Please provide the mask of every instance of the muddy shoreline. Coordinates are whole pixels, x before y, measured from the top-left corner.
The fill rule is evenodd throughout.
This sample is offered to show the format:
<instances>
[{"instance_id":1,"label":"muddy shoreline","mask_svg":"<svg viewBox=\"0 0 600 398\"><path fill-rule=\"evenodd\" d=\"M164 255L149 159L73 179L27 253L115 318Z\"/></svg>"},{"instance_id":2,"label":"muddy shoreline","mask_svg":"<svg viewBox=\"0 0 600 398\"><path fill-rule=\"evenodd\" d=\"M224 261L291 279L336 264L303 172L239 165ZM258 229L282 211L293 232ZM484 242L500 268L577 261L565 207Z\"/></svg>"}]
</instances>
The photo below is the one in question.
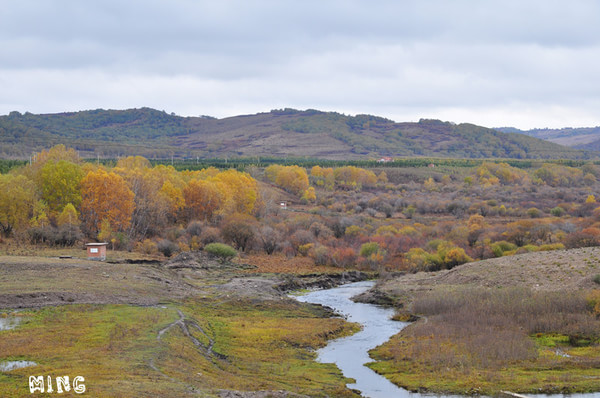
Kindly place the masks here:
<instances>
[{"instance_id":1,"label":"muddy shoreline","mask_svg":"<svg viewBox=\"0 0 600 398\"><path fill-rule=\"evenodd\" d=\"M104 263L73 259L65 260L32 258L30 263L26 258L5 261L0 267L0 275L7 280L20 281L0 293L0 309L21 309L74 304L122 304L150 306L166 302L184 300L209 294L216 294L223 297L257 300L278 300L284 298L291 291L305 289L325 289L352 282L375 278L377 274L354 271L335 273L316 273L302 275L284 274L250 274L245 272L251 265L219 261L201 252L184 253L160 263L149 261Z\"/></svg>"}]
</instances>

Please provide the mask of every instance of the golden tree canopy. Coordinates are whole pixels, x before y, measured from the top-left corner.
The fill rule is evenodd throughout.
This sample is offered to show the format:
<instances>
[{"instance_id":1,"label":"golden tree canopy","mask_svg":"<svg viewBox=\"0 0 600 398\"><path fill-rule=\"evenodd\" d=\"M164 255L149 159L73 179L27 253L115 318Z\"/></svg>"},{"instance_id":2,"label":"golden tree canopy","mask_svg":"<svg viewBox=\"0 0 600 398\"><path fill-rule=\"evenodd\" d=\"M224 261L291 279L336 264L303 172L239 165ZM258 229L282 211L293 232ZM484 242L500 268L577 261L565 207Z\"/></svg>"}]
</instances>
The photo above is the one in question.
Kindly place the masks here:
<instances>
[{"instance_id":1,"label":"golden tree canopy","mask_svg":"<svg viewBox=\"0 0 600 398\"><path fill-rule=\"evenodd\" d=\"M87 174L82 181L81 186L82 196L81 211L82 217L85 221L85 226L88 231L96 233L100 230L102 221L106 219L114 230L119 231L125 230L130 224L132 215L135 208L134 195L123 178L113 172L108 173L104 170L100 169L96 172L92 171Z\"/></svg>"}]
</instances>

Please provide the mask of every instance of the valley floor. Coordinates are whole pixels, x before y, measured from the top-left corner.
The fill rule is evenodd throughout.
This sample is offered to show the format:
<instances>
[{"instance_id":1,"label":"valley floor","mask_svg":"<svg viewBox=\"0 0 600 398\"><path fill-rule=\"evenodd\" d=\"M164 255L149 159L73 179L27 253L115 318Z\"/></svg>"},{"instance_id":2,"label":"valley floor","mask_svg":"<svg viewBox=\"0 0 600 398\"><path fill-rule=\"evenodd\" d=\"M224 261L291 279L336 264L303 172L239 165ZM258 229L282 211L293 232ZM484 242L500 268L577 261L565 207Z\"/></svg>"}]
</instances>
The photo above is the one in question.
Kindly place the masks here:
<instances>
[{"instance_id":1,"label":"valley floor","mask_svg":"<svg viewBox=\"0 0 600 398\"><path fill-rule=\"evenodd\" d=\"M87 392L97 397L170 396L244 397L359 396L345 386L348 381L334 365L316 363L314 350L332 338L353 333L357 328L322 307L303 304L285 296L286 291L311 287L329 287L339 283L367 279L370 275L355 271L333 274L330 269L308 266L303 274L258 273L255 265L215 261L201 253L183 253L165 262L120 261L106 262L26 256L0 256L0 317L21 319L16 329L0 331L0 361L33 361L36 366L0 372L0 389L5 397L29 396L29 375L84 376ZM418 320L371 353L375 361L369 366L408 390L490 395L504 389L519 392L575 392L600 391L600 329L597 275L600 271L600 248L584 248L575 250L531 253L465 264L449 270L429 273L383 275L375 289L359 299L396 306L398 320Z\"/></svg>"}]
</instances>

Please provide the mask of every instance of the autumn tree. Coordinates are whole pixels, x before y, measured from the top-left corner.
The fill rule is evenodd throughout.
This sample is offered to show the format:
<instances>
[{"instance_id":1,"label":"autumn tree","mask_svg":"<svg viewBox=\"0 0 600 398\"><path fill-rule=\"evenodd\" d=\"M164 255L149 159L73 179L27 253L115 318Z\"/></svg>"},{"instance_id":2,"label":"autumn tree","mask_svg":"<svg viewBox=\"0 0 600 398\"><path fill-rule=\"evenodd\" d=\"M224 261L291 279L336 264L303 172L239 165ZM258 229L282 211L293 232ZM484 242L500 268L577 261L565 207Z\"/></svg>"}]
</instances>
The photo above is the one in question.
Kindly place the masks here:
<instances>
[{"instance_id":1,"label":"autumn tree","mask_svg":"<svg viewBox=\"0 0 600 398\"><path fill-rule=\"evenodd\" d=\"M158 234L160 230L166 226L168 221L168 217L172 210L172 204L171 199L163 189L168 177L163 174L164 168L162 167L152 168L150 162L143 157L138 156L120 159L114 171L125 179L129 188L134 194L135 207L127 233L129 238L136 236L141 237Z\"/></svg>"},{"instance_id":2,"label":"autumn tree","mask_svg":"<svg viewBox=\"0 0 600 398\"><path fill-rule=\"evenodd\" d=\"M224 201L220 211L225 215L233 213L251 214L255 209L258 199L258 185L255 179L245 172L241 172L231 169L218 173L207 180L216 183L220 190Z\"/></svg>"},{"instance_id":3,"label":"autumn tree","mask_svg":"<svg viewBox=\"0 0 600 398\"><path fill-rule=\"evenodd\" d=\"M317 165L311 169L310 175L313 182L315 186L323 187L327 190L333 190L335 185L335 181L334 172L332 168L323 168Z\"/></svg>"},{"instance_id":4,"label":"autumn tree","mask_svg":"<svg viewBox=\"0 0 600 398\"><path fill-rule=\"evenodd\" d=\"M173 222L176 218L185 205L183 190L186 184L181 173L178 172L171 166L158 165L152 169L152 171L162 183L159 194L168 203L168 211L167 215Z\"/></svg>"},{"instance_id":5,"label":"autumn tree","mask_svg":"<svg viewBox=\"0 0 600 398\"><path fill-rule=\"evenodd\" d=\"M48 215L49 212L47 204L42 200L38 200L33 204L32 215L31 219L30 219L29 223L31 227L39 227L43 228L48 226L51 224Z\"/></svg>"},{"instance_id":6,"label":"autumn tree","mask_svg":"<svg viewBox=\"0 0 600 398\"><path fill-rule=\"evenodd\" d=\"M555 164L546 163L534 172L534 177L547 185L554 187L568 187L581 185L584 183L583 176L583 172L581 169Z\"/></svg>"},{"instance_id":7,"label":"autumn tree","mask_svg":"<svg viewBox=\"0 0 600 398\"><path fill-rule=\"evenodd\" d=\"M496 184L509 185L523 184L529 181L529 175L525 171L511 166L506 163L483 162L475 171L475 174L478 179L480 184L485 186L496 185Z\"/></svg>"},{"instance_id":8,"label":"autumn tree","mask_svg":"<svg viewBox=\"0 0 600 398\"><path fill-rule=\"evenodd\" d=\"M35 202L35 187L33 182L23 175L9 174L4 175L0 175L0 228L4 236L8 236L14 231L26 227L32 213L33 206Z\"/></svg>"},{"instance_id":9,"label":"autumn tree","mask_svg":"<svg viewBox=\"0 0 600 398\"><path fill-rule=\"evenodd\" d=\"M188 220L200 219L205 220L210 220L223 203L222 193L218 188L216 184L210 181L192 179L183 189L183 195L185 203L185 213Z\"/></svg>"},{"instance_id":10,"label":"autumn tree","mask_svg":"<svg viewBox=\"0 0 600 398\"><path fill-rule=\"evenodd\" d=\"M520 220L508 224L506 231L502 234L506 239L506 240L515 244L520 247L526 244L531 242L531 232L535 224L532 220Z\"/></svg>"},{"instance_id":11,"label":"autumn tree","mask_svg":"<svg viewBox=\"0 0 600 398\"><path fill-rule=\"evenodd\" d=\"M37 183L37 179L42 168L48 163L56 163L62 160L75 164L79 164L81 161L78 154L74 149L65 147L65 145L59 144L47 150L44 150L33 156L31 165L25 170L26 174Z\"/></svg>"},{"instance_id":12,"label":"autumn tree","mask_svg":"<svg viewBox=\"0 0 600 398\"><path fill-rule=\"evenodd\" d=\"M144 157L140 156L127 156L129 157L122 158L117 161L116 168L133 170L138 169L136 170L141 170L148 169L152 167L150 161Z\"/></svg>"},{"instance_id":13,"label":"autumn tree","mask_svg":"<svg viewBox=\"0 0 600 398\"><path fill-rule=\"evenodd\" d=\"M341 187L347 189L360 190L364 187L368 187L375 186L377 182L377 176L372 171L352 166L346 166L334 169L334 176L336 184Z\"/></svg>"},{"instance_id":14,"label":"autumn tree","mask_svg":"<svg viewBox=\"0 0 600 398\"><path fill-rule=\"evenodd\" d=\"M65 225L72 226L79 226L80 222L78 213L74 205L70 203L66 204L61 213L57 218L57 226L61 227L61 226Z\"/></svg>"},{"instance_id":15,"label":"autumn tree","mask_svg":"<svg viewBox=\"0 0 600 398\"><path fill-rule=\"evenodd\" d=\"M97 171L91 171L84 177L81 183L82 198L81 209L81 214L86 231L94 237L101 228L103 220L106 220L114 231L125 231L130 224L132 215L135 208L134 195L123 178L115 173L100 169Z\"/></svg>"},{"instance_id":16,"label":"autumn tree","mask_svg":"<svg viewBox=\"0 0 600 398\"><path fill-rule=\"evenodd\" d=\"M315 202L316 200L316 193L314 187L310 187L306 190L305 190L301 198L303 201L308 202Z\"/></svg>"},{"instance_id":17,"label":"autumn tree","mask_svg":"<svg viewBox=\"0 0 600 398\"><path fill-rule=\"evenodd\" d=\"M309 185L308 175L305 169L295 165L291 166L272 165L265 168L265 174L270 181L281 187L285 190L293 194L300 196L308 189Z\"/></svg>"},{"instance_id":18,"label":"autumn tree","mask_svg":"<svg viewBox=\"0 0 600 398\"><path fill-rule=\"evenodd\" d=\"M488 225L485 221L485 218L479 214L475 214L470 216L467 222L468 230L468 234L467 238L469 246L473 247Z\"/></svg>"},{"instance_id":19,"label":"autumn tree","mask_svg":"<svg viewBox=\"0 0 600 398\"><path fill-rule=\"evenodd\" d=\"M80 223L79 216L75 207L72 203L67 203L60 214L57 218L56 221L58 229L56 235L56 243L63 246L71 246L75 244L77 240L82 238L80 227L79 229Z\"/></svg>"},{"instance_id":20,"label":"autumn tree","mask_svg":"<svg viewBox=\"0 0 600 398\"><path fill-rule=\"evenodd\" d=\"M39 177L39 187L41 190L41 198L45 201L49 208L51 214L57 215L62 211L66 204L70 203L78 208L81 202L80 183L83 177L83 173L79 165L66 160L60 160L56 162L49 161L41 168Z\"/></svg>"}]
</instances>

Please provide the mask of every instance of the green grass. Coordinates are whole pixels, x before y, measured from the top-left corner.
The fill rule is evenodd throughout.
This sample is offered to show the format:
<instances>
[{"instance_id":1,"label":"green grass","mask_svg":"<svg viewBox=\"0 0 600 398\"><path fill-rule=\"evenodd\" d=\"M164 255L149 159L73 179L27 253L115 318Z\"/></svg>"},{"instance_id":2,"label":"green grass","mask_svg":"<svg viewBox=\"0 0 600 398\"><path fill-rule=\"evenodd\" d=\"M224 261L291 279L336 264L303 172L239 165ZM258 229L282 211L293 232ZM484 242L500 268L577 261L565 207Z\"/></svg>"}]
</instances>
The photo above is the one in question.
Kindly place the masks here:
<instances>
[{"instance_id":1,"label":"green grass","mask_svg":"<svg viewBox=\"0 0 600 398\"><path fill-rule=\"evenodd\" d=\"M155 307L143 307L123 305L72 305L45 308L24 313L24 321L18 329L1 332L0 347L0 360L17 359L35 361L38 366L0 373L0 389L5 397L18 397L28 395L28 375L85 376L87 392L94 397L187 396L190 389L212 397L221 389L244 390L286 390L312 396L356 396L344 386L346 381L334 365L316 363L313 349L324 345L327 339L353 332L355 327L338 318L323 318L322 310L292 302L269 302L259 305L244 301L219 302L211 298ZM196 347L177 325L165 332L159 342L157 333L179 317L177 308L183 312L191 333L203 347ZM192 321L203 329L204 333L190 326ZM213 340L212 351L207 350Z\"/></svg>"}]
</instances>

